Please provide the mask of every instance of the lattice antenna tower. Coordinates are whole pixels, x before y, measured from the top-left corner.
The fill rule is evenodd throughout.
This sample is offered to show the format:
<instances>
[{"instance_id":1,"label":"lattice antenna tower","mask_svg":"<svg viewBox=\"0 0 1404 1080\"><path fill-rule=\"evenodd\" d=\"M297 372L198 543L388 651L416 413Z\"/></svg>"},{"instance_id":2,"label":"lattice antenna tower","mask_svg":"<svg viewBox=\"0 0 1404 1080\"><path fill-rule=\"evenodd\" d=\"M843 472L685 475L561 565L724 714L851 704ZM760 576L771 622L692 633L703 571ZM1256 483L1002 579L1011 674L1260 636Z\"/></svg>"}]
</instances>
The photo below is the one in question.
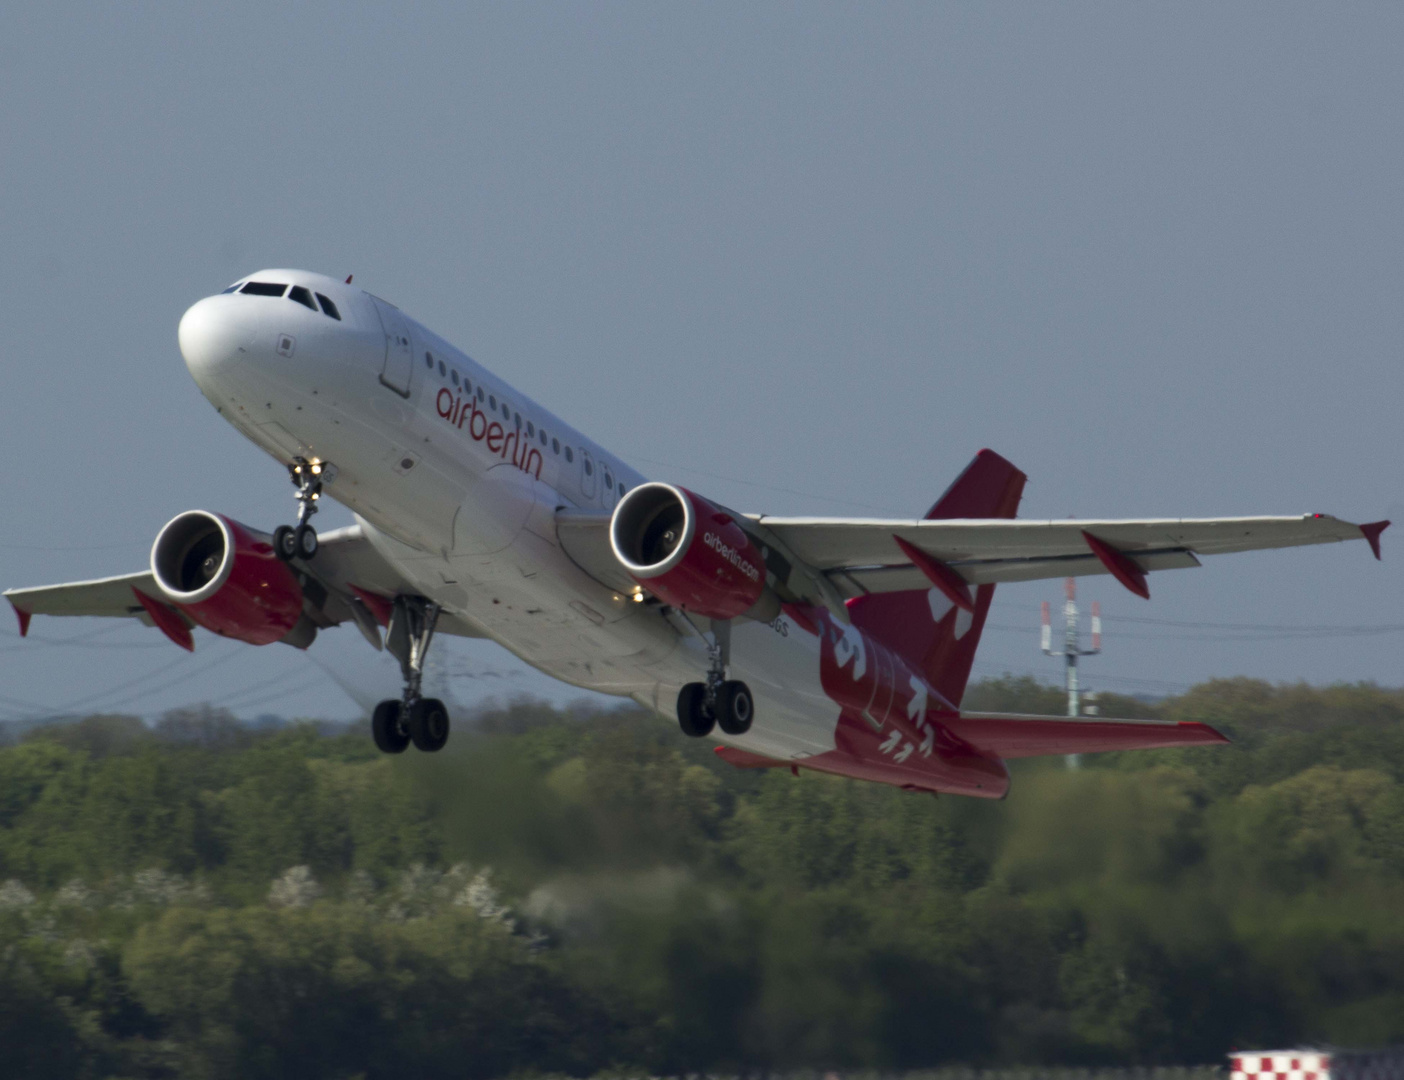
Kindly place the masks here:
<instances>
[{"instance_id":1,"label":"lattice antenna tower","mask_svg":"<svg viewBox=\"0 0 1404 1080\"><path fill-rule=\"evenodd\" d=\"M1065 581L1064 626L1063 649L1053 651L1050 603L1042 603L1042 620L1041 643L1042 650L1047 656L1061 657L1064 662L1067 699L1067 716L1074 717L1081 715L1082 707L1077 661L1082 657L1100 654L1102 634L1100 606L1095 600L1091 606L1091 649L1082 649L1081 643L1075 579L1069 576ZM1078 768L1079 755L1067 755L1068 768Z\"/></svg>"}]
</instances>

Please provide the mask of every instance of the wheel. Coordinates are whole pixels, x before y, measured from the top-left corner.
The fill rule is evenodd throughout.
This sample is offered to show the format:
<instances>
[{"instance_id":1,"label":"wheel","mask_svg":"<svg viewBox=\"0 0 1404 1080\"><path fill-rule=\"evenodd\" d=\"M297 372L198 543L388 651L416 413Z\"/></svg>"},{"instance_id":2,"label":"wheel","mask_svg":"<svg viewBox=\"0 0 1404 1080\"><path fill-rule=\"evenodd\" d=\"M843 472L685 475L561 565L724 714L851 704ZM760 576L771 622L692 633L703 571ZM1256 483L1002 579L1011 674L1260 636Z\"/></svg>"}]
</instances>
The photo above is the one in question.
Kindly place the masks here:
<instances>
[{"instance_id":1,"label":"wheel","mask_svg":"<svg viewBox=\"0 0 1404 1080\"><path fill-rule=\"evenodd\" d=\"M715 718L706 705L706 689L703 683L690 683L683 687L678 697L677 710L680 727L685 735L696 738L705 737L711 733L715 724Z\"/></svg>"},{"instance_id":2,"label":"wheel","mask_svg":"<svg viewBox=\"0 0 1404 1080\"><path fill-rule=\"evenodd\" d=\"M272 543L276 556L284 561L290 561L297 553L295 531L291 526L283 525L276 528L272 537Z\"/></svg>"},{"instance_id":3,"label":"wheel","mask_svg":"<svg viewBox=\"0 0 1404 1080\"><path fill-rule=\"evenodd\" d=\"M294 535L296 554L304 560L309 560L316 556L319 546L319 541L315 529L309 524L303 524L296 528Z\"/></svg>"},{"instance_id":4,"label":"wheel","mask_svg":"<svg viewBox=\"0 0 1404 1080\"><path fill-rule=\"evenodd\" d=\"M398 700L387 700L379 703L375 708L372 719L372 733L377 748L384 753L395 754L402 753L409 744L410 736L401 720L402 705Z\"/></svg>"},{"instance_id":5,"label":"wheel","mask_svg":"<svg viewBox=\"0 0 1404 1080\"><path fill-rule=\"evenodd\" d=\"M725 681L720 687L717 703L718 723L724 733L735 736L743 735L750 729L754 716L754 705L751 693L744 682L736 681Z\"/></svg>"},{"instance_id":6,"label":"wheel","mask_svg":"<svg viewBox=\"0 0 1404 1080\"><path fill-rule=\"evenodd\" d=\"M411 706L409 716L409 736L416 748L424 752L436 752L442 749L448 740L450 728L449 716L443 703L437 699L419 699Z\"/></svg>"}]
</instances>

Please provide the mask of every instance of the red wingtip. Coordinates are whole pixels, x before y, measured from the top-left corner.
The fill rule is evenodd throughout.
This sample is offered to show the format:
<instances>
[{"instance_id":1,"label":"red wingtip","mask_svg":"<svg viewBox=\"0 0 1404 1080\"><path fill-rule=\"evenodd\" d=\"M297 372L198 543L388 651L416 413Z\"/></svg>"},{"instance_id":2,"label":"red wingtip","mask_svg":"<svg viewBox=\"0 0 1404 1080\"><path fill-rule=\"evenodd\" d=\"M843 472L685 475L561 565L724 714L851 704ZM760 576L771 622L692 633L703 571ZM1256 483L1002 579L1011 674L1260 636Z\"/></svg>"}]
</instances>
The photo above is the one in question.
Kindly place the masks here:
<instances>
[{"instance_id":1,"label":"red wingtip","mask_svg":"<svg viewBox=\"0 0 1404 1080\"><path fill-rule=\"evenodd\" d=\"M1359 526L1361 532L1368 543L1376 559L1381 560L1381 553L1379 537L1382 532L1392 524L1388 519L1376 522L1365 524Z\"/></svg>"},{"instance_id":2,"label":"red wingtip","mask_svg":"<svg viewBox=\"0 0 1404 1080\"><path fill-rule=\"evenodd\" d=\"M19 608L12 600L10 601L18 619L21 637L26 637L33 614Z\"/></svg>"},{"instance_id":3,"label":"red wingtip","mask_svg":"<svg viewBox=\"0 0 1404 1080\"><path fill-rule=\"evenodd\" d=\"M353 275L349 274L345 280L345 284L351 284Z\"/></svg>"}]
</instances>

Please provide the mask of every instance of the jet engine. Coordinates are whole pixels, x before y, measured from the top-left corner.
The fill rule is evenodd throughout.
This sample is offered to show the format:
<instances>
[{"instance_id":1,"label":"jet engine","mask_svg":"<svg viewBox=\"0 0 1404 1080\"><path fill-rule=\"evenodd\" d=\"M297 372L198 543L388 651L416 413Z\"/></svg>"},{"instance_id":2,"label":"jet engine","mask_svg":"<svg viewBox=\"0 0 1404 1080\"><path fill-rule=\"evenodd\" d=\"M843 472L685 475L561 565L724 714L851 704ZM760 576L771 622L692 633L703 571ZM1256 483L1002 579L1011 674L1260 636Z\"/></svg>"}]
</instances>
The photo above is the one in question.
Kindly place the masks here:
<instances>
[{"instance_id":1,"label":"jet engine","mask_svg":"<svg viewBox=\"0 0 1404 1080\"><path fill-rule=\"evenodd\" d=\"M631 577L666 603L712 619L730 619L751 610L761 598L766 586L765 564L759 551L732 515L691 491L663 483L646 483L630 491L617 505L609 528L613 551Z\"/></svg>"},{"instance_id":2,"label":"jet engine","mask_svg":"<svg viewBox=\"0 0 1404 1080\"><path fill-rule=\"evenodd\" d=\"M316 630L303 616L302 588L290 567L276 556L270 537L222 515L196 510L179 514L160 531L152 548L151 569L164 598L199 625L220 635L256 645L280 641L306 648Z\"/></svg>"}]
</instances>

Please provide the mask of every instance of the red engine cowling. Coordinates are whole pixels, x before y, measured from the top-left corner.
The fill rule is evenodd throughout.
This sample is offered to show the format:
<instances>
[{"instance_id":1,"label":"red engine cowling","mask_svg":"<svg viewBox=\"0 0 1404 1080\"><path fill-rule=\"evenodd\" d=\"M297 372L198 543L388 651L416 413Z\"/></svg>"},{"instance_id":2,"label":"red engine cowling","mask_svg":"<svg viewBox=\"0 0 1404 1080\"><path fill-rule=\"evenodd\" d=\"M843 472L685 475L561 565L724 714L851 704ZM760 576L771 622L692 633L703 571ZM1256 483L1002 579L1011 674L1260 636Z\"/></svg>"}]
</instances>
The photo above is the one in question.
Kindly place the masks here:
<instances>
[{"instance_id":1,"label":"red engine cowling","mask_svg":"<svg viewBox=\"0 0 1404 1080\"><path fill-rule=\"evenodd\" d=\"M753 608L765 590L765 568L760 552L730 514L688 490L661 483L648 483L631 490L619 503L611 520L610 535L613 551L632 578L668 604L714 619L730 619Z\"/></svg>"},{"instance_id":2,"label":"red engine cowling","mask_svg":"<svg viewBox=\"0 0 1404 1080\"><path fill-rule=\"evenodd\" d=\"M298 624L303 610L302 589L290 568L276 557L270 537L224 516L199 510L181 513L159 532L150 555L152 572L166 599L200 626L227 637L258 645L284 640Z\"/></svg>"}]
</instances>

